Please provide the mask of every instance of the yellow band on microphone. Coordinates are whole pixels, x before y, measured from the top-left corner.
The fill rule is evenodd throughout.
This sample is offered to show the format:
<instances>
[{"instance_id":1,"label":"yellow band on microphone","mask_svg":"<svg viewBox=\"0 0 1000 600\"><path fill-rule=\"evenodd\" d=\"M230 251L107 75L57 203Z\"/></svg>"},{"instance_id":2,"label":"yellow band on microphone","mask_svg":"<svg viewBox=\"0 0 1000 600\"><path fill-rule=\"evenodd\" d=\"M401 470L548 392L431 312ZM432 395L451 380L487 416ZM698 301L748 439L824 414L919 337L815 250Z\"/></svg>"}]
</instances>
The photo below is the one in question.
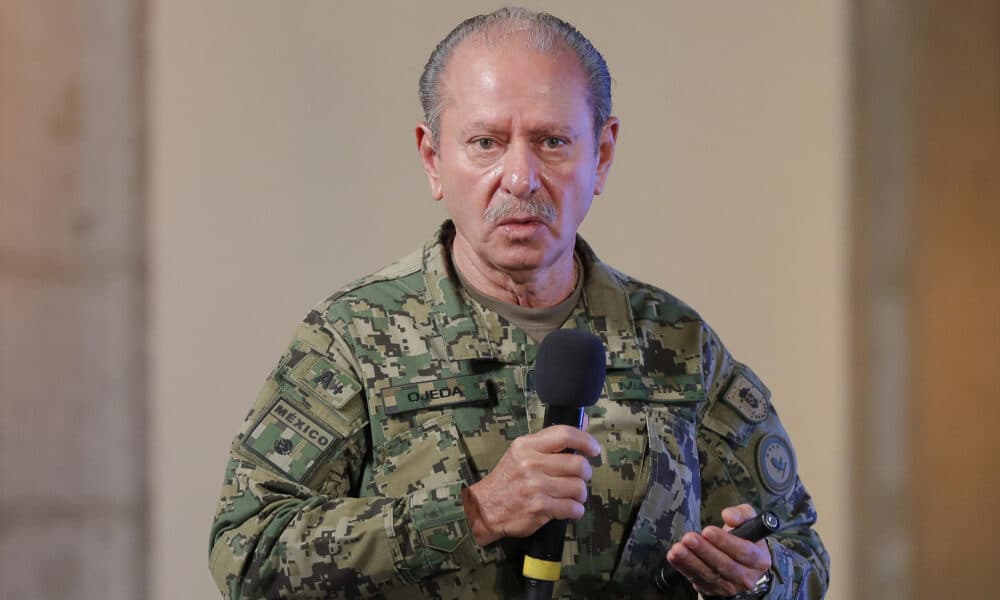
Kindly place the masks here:
<instances>
[{"instance_id":1,"label":"yellow band on microphone","mask_svg":"<svg viewBox=\"0 0 1000 600\"><path fill-rule=\"evenodd\" d=\"M525 554L522 575L538 580L549 581L558 581L560 576L561 568L561 563L557 562L538 559Z\"/></svg>"}]
</instances>

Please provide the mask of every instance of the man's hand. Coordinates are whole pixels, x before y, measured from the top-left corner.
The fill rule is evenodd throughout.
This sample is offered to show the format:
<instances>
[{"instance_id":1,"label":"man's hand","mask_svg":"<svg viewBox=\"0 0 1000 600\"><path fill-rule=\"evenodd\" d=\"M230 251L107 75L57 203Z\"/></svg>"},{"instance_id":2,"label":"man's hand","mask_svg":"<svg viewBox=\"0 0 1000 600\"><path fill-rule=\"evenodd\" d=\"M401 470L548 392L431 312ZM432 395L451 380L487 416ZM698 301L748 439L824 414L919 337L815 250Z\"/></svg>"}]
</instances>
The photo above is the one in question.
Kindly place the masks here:
<instances>
[{"instance_id":1,"label":"man's hand","mask_svg":"<svg viewBox=\"0 0 1000 600\"><path fill-rule=\"evenodd\" d=\"M527 537L551 519L578 519L584 515L584 503L587 498L587 484L592 474L591 466L585 457L598 456L601 450L599 443L588 433L566 425L554 425L535 433L516 438L491 472L481 480L462 490L462 502L472 533L480 547L503 537ZM575 449L580 455L559 454L564 449Z\"/></svg>"},{"instance_id":2,"label":"man's hand","mask_svg":"<svg viewBox=\"0 0 1000 600\"><path fill-rule=\"evenodd\" d=\"M729 534L729 531L756 515L755 510L748 503L724 509L722 513L725 529L712 526L706 527L701 534L689 532L670 548L666 556L667 560L674 568L691 582L695 590L703 596L731 596L754 587L755 583L771 566L771 557L765 541L750 542Z\"/></svg>"}]
</instances>

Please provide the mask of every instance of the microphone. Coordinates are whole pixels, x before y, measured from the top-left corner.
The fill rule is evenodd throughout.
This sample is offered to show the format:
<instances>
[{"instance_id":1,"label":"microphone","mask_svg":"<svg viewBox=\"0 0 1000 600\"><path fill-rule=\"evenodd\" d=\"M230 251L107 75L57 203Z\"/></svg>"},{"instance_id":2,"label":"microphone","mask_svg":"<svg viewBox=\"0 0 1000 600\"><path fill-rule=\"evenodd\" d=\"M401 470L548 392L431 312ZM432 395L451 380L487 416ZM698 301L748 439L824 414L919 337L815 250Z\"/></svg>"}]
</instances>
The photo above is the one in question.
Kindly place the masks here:
<instances>
[{"instance_id":1,"label":"microphone","mask_svg":"<svg viewBox=\"0 0 1000 600\"><path fill-rule=\"evenodd\" d=\"M558 329L548 334L539 347L535 368L535 386L542 401L546 406L543 427L563 424L583 429L584 408L593 405L601 394L606 374L606 355L604 346L600 338L586 331L575 329ZM551 600L555 581L559 580L567 520L550 520L530 536L522 572L526 579L526 600ZM562 453L575 454L574 450L568 449Z\"/></svg>"}]
</instances>

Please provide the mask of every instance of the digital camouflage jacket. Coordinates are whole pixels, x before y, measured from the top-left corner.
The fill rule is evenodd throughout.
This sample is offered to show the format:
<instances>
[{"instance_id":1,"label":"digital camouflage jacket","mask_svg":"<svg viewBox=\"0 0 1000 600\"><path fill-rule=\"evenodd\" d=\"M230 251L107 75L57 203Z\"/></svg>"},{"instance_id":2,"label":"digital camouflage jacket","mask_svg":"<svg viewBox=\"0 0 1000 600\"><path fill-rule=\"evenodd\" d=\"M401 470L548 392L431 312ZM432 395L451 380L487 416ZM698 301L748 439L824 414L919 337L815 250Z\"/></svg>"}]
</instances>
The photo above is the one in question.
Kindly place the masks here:
<instances>
[{"instance_id":1,"label":"digital camouflage jacket","mask_svg":"<svg viewBox=\"0 0 1000 600\"><path fill-rule=\"evenodd\" d=\"M496 313L474 302L459 284L447 253L453 226L448 222L423 249L335 294L309 313L265 384L232 447L210 541L210 569L226 598L519 598L524 540L508 539L480 548L470 534L459 492L492 469L513 439L541 428L543 409L532 382L537 345ZM593 473L583 519L569 524L556 598L644 597L692 600L697 596L683 578L666 594L651 584L668 548L686 532L721 522L721 509L745 502L777 514L786 528L767 539L773 560L771 599L819 599L827 589L829 558L812 524L817 520L813 502L798 478L793 450L770 400L770 393L749 368L733 360L714 333L694 311L670 295L607 267L579 237L576 248L586 272L582 300L563 327L587 329L602 338L607 351L607 381L601 398L589 410L589 432L602 444L602 454L592 459Z\"/></svg>"}]
</instances>

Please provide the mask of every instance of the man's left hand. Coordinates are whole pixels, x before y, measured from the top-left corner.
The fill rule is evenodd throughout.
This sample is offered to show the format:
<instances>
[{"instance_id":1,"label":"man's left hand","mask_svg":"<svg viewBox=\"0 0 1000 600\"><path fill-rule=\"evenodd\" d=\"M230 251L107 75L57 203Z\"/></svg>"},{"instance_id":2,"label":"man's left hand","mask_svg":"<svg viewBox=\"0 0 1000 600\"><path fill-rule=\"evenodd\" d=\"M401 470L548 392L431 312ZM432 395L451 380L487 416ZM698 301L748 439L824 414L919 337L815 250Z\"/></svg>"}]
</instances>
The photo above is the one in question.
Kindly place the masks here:
<instances>
[{"instance_id":1,"label":"man's left hand","mask_svg":"<svg viewBox=\"0 0 1000 600\"><path fill-rule=\"evenodd\" d=\"M675 569L690 581L696 591L703 596L717 596L728 597L753 588L758 579L772 567L770 553L764 539L755 543L730 535L729 531L756 515L755 510L748 503L724 509L721 516L725 524L724 530L713 526L706 527L701 533L689 532L667 552L666 558Z\"/></svg>"}]
</instances>

